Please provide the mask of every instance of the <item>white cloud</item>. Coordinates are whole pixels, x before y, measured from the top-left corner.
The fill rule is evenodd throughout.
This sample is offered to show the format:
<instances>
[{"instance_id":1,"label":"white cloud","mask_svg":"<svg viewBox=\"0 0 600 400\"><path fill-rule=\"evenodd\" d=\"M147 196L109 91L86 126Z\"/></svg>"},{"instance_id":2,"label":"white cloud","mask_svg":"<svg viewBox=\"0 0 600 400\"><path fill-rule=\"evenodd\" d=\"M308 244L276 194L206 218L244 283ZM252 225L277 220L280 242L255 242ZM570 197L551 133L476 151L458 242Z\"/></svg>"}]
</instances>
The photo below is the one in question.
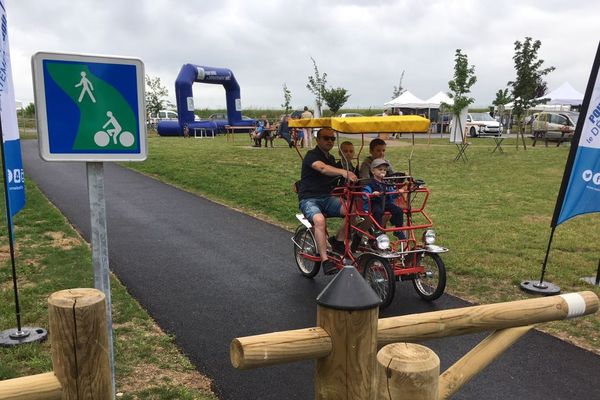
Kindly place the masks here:
<instances>
[{"instance_id":1,"label":"white cloud","mask_svg":"<svg viewBox=\"0 0 600 400\"><path fill-rule=\"evenodd\" d=\"M391 97L393 87L405 70L403 86L425 99L440 90L447 91L447 82L452 78L455 49L461 48L475 67L478 80L472 92L478 106L489 106L497 90L514 78L513 60L514 42L529 36L542 42L539 57L558 69L546 77L550 89L568 81L579 91L584 92L599 39L596 19L600 10L599 3L587 1L528 0L516 1L435 0L426 2L403 0L375 1L311 1L305 0L253 1L231 0L216 2L181 0L127 1L56 0L52 2L29 0L7 1L10 40L16 96L26 102L33 100L30 58L36 51L55 51L135 56L143 60L148 74L160 77L174 100L174 81L182 65L190 63L231 69L240 83L243 107L279 107L283 100L282 83L287 83L295 107L314 104L313 96L306 88L307 76L314 74L310 57L314 57L321 72L327 72L329 85L347 88L351 96L347 106L379 107ZM211 85L194 85L195 103L198 108L225 106L224 89Z\"/></svg>"}]
</instances>

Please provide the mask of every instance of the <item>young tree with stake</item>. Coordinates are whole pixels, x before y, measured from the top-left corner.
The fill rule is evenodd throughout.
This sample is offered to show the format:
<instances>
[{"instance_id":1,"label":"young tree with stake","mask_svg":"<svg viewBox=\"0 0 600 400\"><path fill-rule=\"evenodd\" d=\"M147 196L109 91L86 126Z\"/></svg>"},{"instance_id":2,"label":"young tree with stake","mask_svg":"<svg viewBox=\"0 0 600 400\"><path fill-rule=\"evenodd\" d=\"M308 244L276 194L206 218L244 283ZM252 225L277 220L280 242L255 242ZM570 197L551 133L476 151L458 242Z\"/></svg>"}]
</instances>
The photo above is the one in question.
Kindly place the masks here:
<instances>
[{"instance_id":1,"label":"young tree with stake","mask_svg":"<svg viewBox=\"0 0 600 400\"><path fill-rule=\"evenodd\" d=\"M512 95L514 99L513 112L519 124L519 132L521 136L524 150L526 147L523 130L523 119L527 110L540 102L537 98L543 96L546 86L543 77L556 69L555 67L541 68L545 60L538 59L538 52L542 43L538 40L533 41L532 37L526 37L523 42L515 41L515 53L513 57L516 73L516 77L514 81L509 81L508 84L512 89ZM517 150L519 146L517 139Z\"/></svg>"}]
</instances>

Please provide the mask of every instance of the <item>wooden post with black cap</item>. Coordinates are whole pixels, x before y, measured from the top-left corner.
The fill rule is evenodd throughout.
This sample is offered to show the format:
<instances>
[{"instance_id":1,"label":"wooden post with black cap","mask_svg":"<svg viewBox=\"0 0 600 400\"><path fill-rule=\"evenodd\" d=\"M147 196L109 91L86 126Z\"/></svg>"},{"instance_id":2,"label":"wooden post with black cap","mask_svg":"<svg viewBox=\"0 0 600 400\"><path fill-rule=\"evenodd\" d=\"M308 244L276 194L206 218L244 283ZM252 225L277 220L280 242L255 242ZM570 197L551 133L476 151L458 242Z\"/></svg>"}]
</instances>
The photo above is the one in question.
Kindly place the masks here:
<instances>
[{"instance_id":1,"label":"wooden post with black cap","mask_svg":"<svg viewBox=\"0 0 600 400\"><path fill-rule=\"evenodd\" d=\"M328 333L332 342L332 350L327 356L317 360L315 383L315 398L319 400L332 399L373 399L376 393L376 364L379 298L357 270L352 266L345 266L320 294L317 298L317 325Z\"/></svg>"}]
</instances>

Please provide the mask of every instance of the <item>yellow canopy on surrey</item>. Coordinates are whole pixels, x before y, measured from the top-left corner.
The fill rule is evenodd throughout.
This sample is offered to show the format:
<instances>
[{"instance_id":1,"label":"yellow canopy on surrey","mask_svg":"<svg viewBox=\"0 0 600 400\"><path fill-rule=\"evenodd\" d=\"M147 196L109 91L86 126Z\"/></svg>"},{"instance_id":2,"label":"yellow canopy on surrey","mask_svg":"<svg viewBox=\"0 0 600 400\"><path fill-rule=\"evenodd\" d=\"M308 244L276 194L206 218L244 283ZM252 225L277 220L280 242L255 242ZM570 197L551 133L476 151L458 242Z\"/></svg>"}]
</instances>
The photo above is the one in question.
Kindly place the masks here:
<instances>
[{"instance_id":1,"label":"yellow canopy on surrey","mask_svg":"<svg viewBox=\"0 0 600 400\"><path fill-rule=\"evenodd\" d=\"M408 133L427 133L430 127L430 123L429 119L419 116L411 115L405 116L383 116L353 117L339 118L341 117L302 119L289 119L289 128L316 128L329 127L339 132L352 134L371 133L393 133L397 132Z\"/></svg>"}]
</instances>

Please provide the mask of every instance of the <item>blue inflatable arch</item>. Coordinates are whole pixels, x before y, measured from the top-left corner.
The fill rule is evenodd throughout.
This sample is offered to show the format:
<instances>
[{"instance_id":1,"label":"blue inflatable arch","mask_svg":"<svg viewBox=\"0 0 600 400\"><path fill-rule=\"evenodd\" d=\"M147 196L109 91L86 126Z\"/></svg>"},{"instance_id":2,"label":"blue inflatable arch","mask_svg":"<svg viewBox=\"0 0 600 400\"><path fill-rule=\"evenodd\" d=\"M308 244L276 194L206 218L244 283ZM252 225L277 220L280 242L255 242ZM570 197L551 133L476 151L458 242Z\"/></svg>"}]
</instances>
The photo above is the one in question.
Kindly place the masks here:
<instances>
[{"instance_id":1,"label":"blue inflatable arch","mask_svg":"<svg viewBox=\"0 0 600 400\"><path fill-rule=\"evenodd\" d=\"M195 128L204 128L217 130L218 128L214 121L195 121L193 95L192 87L195 82L211 84L219 84L223 86L226 92L226 100L228 120L228 125L235 126L249 125L248 121L242 122L240 92L240 88L231 70L224 68L218 68L188 64L184 64L181 69L175 83L177 109L178 113L178 121L161 121L158 125L158 134L164 136L175 136L182 135L184 126L187 126L191 130Z\"/></svg>"}]
</instances>

